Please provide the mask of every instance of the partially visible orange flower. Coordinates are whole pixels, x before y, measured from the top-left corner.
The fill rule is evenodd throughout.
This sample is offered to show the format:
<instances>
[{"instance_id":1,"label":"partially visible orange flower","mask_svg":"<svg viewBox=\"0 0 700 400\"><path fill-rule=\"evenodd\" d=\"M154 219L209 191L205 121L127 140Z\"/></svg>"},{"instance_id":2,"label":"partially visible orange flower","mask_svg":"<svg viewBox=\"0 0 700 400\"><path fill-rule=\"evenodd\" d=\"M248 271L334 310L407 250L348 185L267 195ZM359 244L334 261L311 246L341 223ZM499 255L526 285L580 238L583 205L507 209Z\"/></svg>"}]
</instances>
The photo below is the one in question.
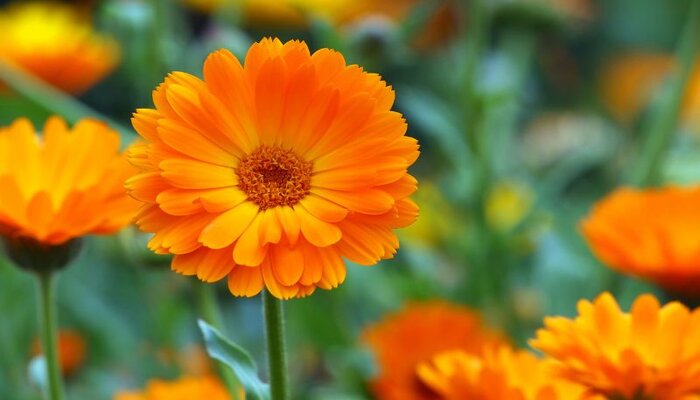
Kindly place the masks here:
<instances>
[{"instance_id":1,"label":"partially visible orange flower","mask_svg":"<svg viewBox=\"0 0 700 400\"><path fill-rule=\"evenodd\" d=\"M607 106L614 117L623 122L628 123L635 119L649 104L653 97L658 93L662 83L668 78L675 65L674 59L671 55L663 53L631 53L613 58L604 65L600 77L600 90L603 103ZM680 119L695 126L700 125L700 82L700 63L698 63L692 72L685 93L682 105Z\"/></svg>"},{"instance_id":2,"label":"partially visible orange flower","mask_svg":"<svg viewBox=\"0 0 700 400\"><path fill-rule=\"evenodd\" d=\"M220 400L231 400L232 398L228 393L223 385L216 379L212 377L203 377L199 378L185 377L178 380L170 382L161 380L151 380L143 391L135 392L119 392L114 396L114 400Z\"/></svg>"},{"instance_id":3,"label":"partially visible orange flower","mask_svg":"<svg viewBox=\"0 0 700 400\"><path fill-rule=\"evenodd\" d=\"M70 128L60 117L51 117L45 124L42 135L38 135L32 123L25 119L18 119L8 127L0 128L0 186L2 190L0 197L0 234L9 240L29 240L48 246L55 246L88 234L105 234L115 232L130 222L139 204L128 196L123 186L124 180L133 173L134 169L119 151L120 142L119 135L105 124L94 120L84 119Z\"/></svg>"},{"instance_id":4,"label":"partially visible orange flower","mask_svg":"<svg viewBox=\"0 0 700 400\"><path fill-rule=\"evenodd\" d=\"M490 400L566 400L583 399L584 389L552 375L547 362L539 359L530 352L522 350L514 350L507 346L487 349L481 355L470 354L463 351L452 351L441 353L428 362L419 365L417 372L422 381L440 396L441 400L463 400L467 399Z\"/></svg>"},{"instance_id":5,"label":"partially visible orange flower","mask_svg":"<svg viewBox=\"0 0 700 400\"><path fill-rule=\"evenodd\" d=\"M317 288L332 290L342 283L347 273L343 258L367 266L394 256L400 244L393 230L410 225L417 218L418 206L408 197L416 190L417 182L406 170L419 156L417 140L406 136L407 125L401 114L393 111L394 93L378 75L366 73L359 66L347 66L341 54L324 48L312 54L304 42L265 39L250 48L243 67L228 50L213 52L204 63L204 80L182 73L172 73L154 93L155 109L138 109L132 124L147 142L131 151L132 161L142 171L126 183L133 197L145 202L136 220L142 230L155 233L148 247L160 254L174 254L172 268L183 275L195 275L203 281L215 282L227 277L229 289L236 296L255 296L265 287L273 296L285 299L310 295Z\"/></svg>"},{"instance_id":6,"label":"partially visible orange flower","mask_svg":"<svg viewBox=\"0 0 700 400\"><path fill-rule=\"evenodd\" d=\"M61 330L58 335L58 354L59 364L61 371L64 376L69 376L74 375L85 362L86 354L86 344L83 338L78 332L70 330ZM42 353L40 340L36 339L32 345L32 355L36 356Z\"/></svg>"},{"instance_id":7,"label":"partially visible orange flower","mask_svg":"<svg viewBox=\"0 0 700 400\"><path fill-rule=\"evenodd\" d=\"M90 23L80 16L77 10L65 5L26 1L11 5L0 11L0 32L2 32L2 44L0 48L0 63L5 63L18 68L66 92L80 94L102 79L115 68L119 59L119 50L116 42L95 32Z\"/></svg>"},{"instance_id":8,"label":"partially visible orange flower","mask_svg":"<svg viewBox=\"0 0 700 400\"><path fill-rule=\"evenodd\" d=\"M692 296L700 295L700 238L697 234L697 228L700 224L700 187L687 188L675 187L641 190L629 188L618 189L594 206L590 215L582 221L581 226L583 234L595 255L607 265L620 272L650 280L673 291Z\"/></svg>"},{"instance_id":9,"label":"partially visible orange flower","mask_svg":"<svg viewBox=\"0 0 700 400\"><path fill-rule=\"evenodd\" d=\"M469 308L438 301L427 303L416 303L407 305L402 311L389 316L383 321L366 329L361 338L368 345L375 355L379 369L379 374L371 383L371 389L377 398L383 400L424 400L437 397L419 378L416 371L419 364L429 361L438 354L446 351L459 350L471 354L480 354L486 347L500 345L506 341L501 333L484 326L481 317Z\"/></svg>"},{"instance_id":10,"label":"partially visible orange flower","mask_svg":"<svg viewBox=\"0 0 700 400\"><path fill-rule=\"evenodd\" d=\"M581 300L578 305L578 316L573 319L562 317L550 317L545 319L545 328L539 330L536 337L530 344L553 359L553 367L560 376L582 385L590 392L614 399L632 400L637 399L678 400L694 394L700 394L700 309L691 312L682 304L674 302L661 307L655 297L648 294L640 296L635 300L630 313L622 312L612 295L604 293L593 302Z\"/></svg>"}]
</instances>

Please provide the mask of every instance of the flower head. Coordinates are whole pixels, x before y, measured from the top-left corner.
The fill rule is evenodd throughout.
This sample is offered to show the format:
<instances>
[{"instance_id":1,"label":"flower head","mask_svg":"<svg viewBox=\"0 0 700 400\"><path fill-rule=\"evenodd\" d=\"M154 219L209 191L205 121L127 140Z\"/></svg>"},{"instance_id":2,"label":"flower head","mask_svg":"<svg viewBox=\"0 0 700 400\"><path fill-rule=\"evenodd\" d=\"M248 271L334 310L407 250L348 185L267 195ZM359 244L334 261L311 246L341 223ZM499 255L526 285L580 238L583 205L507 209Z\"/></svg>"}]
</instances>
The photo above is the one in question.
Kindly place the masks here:
<instances>
[{"instance_id":1,"label":"flower head","mask_svg":"<svg viewBox=\"0 0 700 400\"><path fill-rule=\"evenodd\" d=\"M43 135L38 136L31 122L25 119L17 119L10 127L0 128L0 185L3 189L0 198L0 235L10 242L31 243L45 247L54 247L88 234L105 234L115 232L130 222L139 204L128 196L122 182L135 171L119 151L119 135L101 122L87 119L80 121L71 128L60 118L52 117L44 124Z\"/></svg>"},{"instance_id":2,"label":"flower head","mask_svg":"<svg viewBox=\"0 0 700 400\"><path fill-rule=\"evenodd\" d=\"M363 335L363 340L373 352L379 367L379 374L371 383L371 389L378 399L424 400L437 397L419 378L416 371L419 364L429 361L439 353L457 350L472 354L480 354L485 347L503 344L505 340L501 334L484 326L480 316L468 308L441 302L422 303L409 304L405 309L368 328Z\"/></svg>"},{"instance_id":3,"label":"flower head","mask_svg":"<svg viewBox=\"0 0 700 400\"><path fill-rule=\"evenodd\" d=\"M196 399L217 400L230 400L231 396L227 392L223 385L216 379L211 377L203 377L199 378L189 377L185 377L176 381L170 382L159 380L153 380L149 382L145 390L141 392L119 392L114 396L114 400L192 400Z\"/></svg>"},{"instance_id":4,"label":"flower head","mask_svg":"<svg viewBox=\"0 0 700 400\"><path fill-rule=\"evenodd\" d=\"M86 344L82 335L75 331L69 330L61 330L58 335L58 354L59 364L61 371L64 376L70 376L75 374L85 362L86 354ZM32 354L37 355L41 354L41 344L38 338L32 343Z\"/></svg>"},{"instance_id":5,"label":"flower head","mask_svg":"<svg viewBox=\"0 0 700 400\"><path fill-rule=\"evenodd\" d=\"M531 345L545 353L554 360L554 367L558 374L587 388L589 392L615 399L631 400L636 399L677 400L700 392L700 310L691 311L676 301L662 307L652 295L642 295L635 300L630 313L622 312L612 295L604 293L593 302L583 300L578 303L578 316L573 319L562 317L545 318L545 328L539 330Z\"/></svg>"},{"instance_id":6,"label":"flower head","mask_svg":"<svg viewBox=\"0 0 700 400\"><path fill-rule=\"evenodd\" d=\"M76 10L67 6L52 3L20 2L0 11L0 31L3 37L0 49L0 61L18 68L64 91L77 94L86 90L113 70L119 58L119 51L116 43L110 39L94 32L92 26L79 15Z\"/></svg>"},{"instance_id":7,"label":"flower head","mask_svg":"<svg viewBox=\"0 0 700 400\"><path fill-rule=\"evenodd\" d=\"M671 290L691 295L698 293L700 286L700 239L695 232L700 221L700 187L691 188L668 187L660 189L639 190L627 188L619 189L598 203L590 214L581 224L583 234L596 256L609 266L621 272L641 277L657 283Z\"/></svg>"},{"instance_id":8,"label":"flower head","mask_svg":"<svg viewBox=\"0 0 700 400\"><path fill-rule=\"evenodd\" d=\"M413 223L419 208L408 198L416 189L416 180L406 172L419 155L417 141L405 135L407 127L402 115L391 110L395 93L375 74L366 73L359 66L347 66L341 54L323 48L312 55L304 42L265 39L250 48L243 67L229 51L221 50L209 55L204 65L204 81L184 73L172 73L154 93L155 109L139 109L133 119L134 128L148 141L131 152L133 163L143 171L126 182L132 196L145 203L136 220L142 230L156 234L148 245L154 252L174 254L173 270L211 283L227 277L230 291L237 296L256 296L264 287L275 296L284 299L309 295L317 288L333 289L345 280L344 258L366 266L394 256L399 244L393 230Z\"/></svg>"},{"instance_id":9,"label":"flower head","mask_svg":"<svg viewBox=\"0 0 700 400\"><path fill-rule=\"evenodd\" d=\"M507 346L486 349L482 355L469 354L463 351L451 351L438 354L431 360L419 365L417 372L421 380L444 400L461 400L468 399L491 400L567 400L582 399L584 389L551 375L547 362L539 359L529 352L521 350L514 350Z\"/></svg>"}]
</instances>

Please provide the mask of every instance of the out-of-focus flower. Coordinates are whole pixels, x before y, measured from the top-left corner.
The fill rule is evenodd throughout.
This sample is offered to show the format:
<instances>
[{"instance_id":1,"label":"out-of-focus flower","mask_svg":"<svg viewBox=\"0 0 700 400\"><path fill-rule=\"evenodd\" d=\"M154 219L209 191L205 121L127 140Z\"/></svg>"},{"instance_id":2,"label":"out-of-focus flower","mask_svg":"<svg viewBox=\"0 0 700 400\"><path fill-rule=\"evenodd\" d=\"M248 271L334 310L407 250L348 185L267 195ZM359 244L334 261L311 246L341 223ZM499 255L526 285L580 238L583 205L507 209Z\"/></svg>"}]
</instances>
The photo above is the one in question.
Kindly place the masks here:
<instances>
[{"instance_id":1,"label":"out-of-focus flower","mask_svg":"<svg viewBox=\"0 0 700 400\"><path fill-rule=\"evenodd\" d=\"M652 99L658 92L662 84L672 71L675 63L672 55L661 53L631 53L625 55L614 57L605 64L600 75L600 90L603 103L607 106L614 117L623 122L628 123L635 119L649 104ZM700 127L700 63L698 63L692 72L683 100L680 117L682 121Z\"/></svg>"},{"instance_id":2,"label":"out-of-focus flower","mask_svg":"<svg viewBox=\"0 0 700 400\"><path fill-rule=\"evenodd\" d=\"M697 297L700 287L700 238L697 234L697 228L700 224L700 187L687 188L675 187L643 190L628 188L618 189L594 206L590 215L582 221L581 226L583 234L595 255L608 266L620 272L648 279L670 290Z\"/></svg>"},{"instance_id":3,"label":"out-of-focus flower","mask_svg":"<svg viewBox=\"0 0 700 400\"><path fill-rule=\"evenodd\" d=\"M468 399L491 400L568 400L583 399L584 388L552 375L546 361L542 361L529 352L522 350L514 350L507 346L498 348L486 349L482 355L469 354L463 351L450 351L438 354L433 359L418 366L417 372L421 380L443 400L463 400Z\"/></svg>"},{"instance_id":4,"label":"out-of-focus flower","mask_svg":"<svg viewBox=\"0 0 700 400\"><path fill-rule=\"evenodd\" d=\"M323 48L312 55L304 42L265 39L250 48L244 66L225 49L211 54L204 64L204 81L188 74L174 73L153 93L156 109L139 109L133 119L134 128L148 141L131 152L133 163L143 171L126 182L132 195L145 203L136 220L143 231L156 233L148 246L158 254L174 253L173 270L212 283L228 276L229 290L236 296L255 296L265 287L275 296L284 299L309 295L318 287L331 290L344 281L346 270L342 257L365 266L394 256L399 244L393 230L410 225L418 215L418 206L409 198L418 183L406 170L419 156L417 140L405 136L407 126L401 114L391 111L395 94L378 75L366 73L359 66L347 66L341 54Z\"/></svg>"},{"instance_id":5,"label":"out-of-focus flower","mask_svg":"<svg viewBox=\"0 0 700 400\"><path fill-rule=\"evenodd\" d=\"M505 232L512 231L527 215L530 211L532 207L534 196L533 191L527 186L511 181L504 181L496 184L491 190L487 197L485 207L485 214L487 222L491 227L498 231Z\"/></svg>"},{"instance_id":6,"label":"out-of-focus flower","mask_svg":"<svg viewBox=\"0 0 700 400\"><path fill-rule=\"evenodd\" d=\"M578 316L573 319L562 317L550 317L545 319L545 328L539 330L531 345L553 359L553 367L558 375L582 385L592 394L597 394L610 399L635 399L678 400L700 392L700 311L690 311L680 303L674 302L661 307L655 297L648 294L640 296L635 300L630 313L622 312L612 295L604 293L593 302L581 300L578 305Z\"/></svg>"},{"instance_id":7,"label":"out-of-focus flower","mask_svg":"<svg viewBox=\"0 0 700 400\"><path fill-rule=\"evenodd\" d=\"M454 222L457 217L455 212L451 205L447 202L440 190L435 184L421 182L420 188L415 194L414 199L420 208L422 217L412 225L401 231L401 237L416 246L429 247L437 246L442 242L458 234L459 227Z\"/></svg>"},{"instance_id":8,"label":"out-of-focus flower","mask_svg":"<svg viewBox=\"0 0 700 400\"><path fill-rule=\"evenodd\" d=\"M228 393L223 385L216 379L212 377L203 377L199 378L189 377L184 377L178 380L170 382L161 380L151 380L143 391L137 392L120 392L114 395L114 400L220 400L231 400L232 398Z\"/></svg>"},{"instance_id":9,"label":"out-of-focus flower","mask_svg":"<svg viewBox=\"0 0 700 400\"><path fill-rule=\"evenodd\" d=\"M126 195L123 183L126 178L134 173L134 169L119 151L119 135L101 122L87 119L80 121L71 130L61 118L52 117L45 124L42 136L38 136L31 122L25 119L17 119L10 127L0 128L0 185L2 192L0 199L0 236L4 237L9 255L22 267L52 268L51 265L28 265L42 261L37 259L40 253L61 248L73 240L88 234L106 234L115 232L130 222L138 207L138 203ZM54 258L45 262L56 263L61 261Z\"/></svg>"},{"instance_id":10,"label":"out-of-focus flower","mask_svg":"<svg viewBox=\"0 0 700 400\"><path fill-rule=\"evenodd\" d=\"M366 329L361 338L374 353L379 367L379 374L371 383L371 390L378 399L424 400L437 397L419 380L416 370L420 363L427 362L440 353L447 351L460 350L470 354L480 354L486 347L504 344L506 340L500 333L485 326L477 313L465 307L437 301L423 304L418 303L410 304L400 312L389 316L383 321Z\"/></svg>"},{"instance_id":11,"label":"out-of-focus flower","mask_svg":"<svg viewBox=\"0 0 700 400\"><path fill-rule=\"evenodd\" d=\"M70 330L61 330L58 335L58 356L61 373L65 376L72 376L83 366L86 356L86 344L84 339L78 332ZM41 354L41 342L37 339L32 343L32 355L36 356Z\"/></svg>"},{"instance_id":12,"label":"out-of-focus flower","mask_svg":"<svg viewBox=\"0 0 700 400\"><path fill-rule=\"evenodd\" d=\"M62 90L74 94L80 94L102 79L116 67L119 57L118 45L111 39L96 33L90 23L83 19L76 10L68 6L51 3L29 2L19 2L0 10L0 32L2 32L2 44L0 48L0 62L9 64Z\"/></svg>"},{"instance_id":13,"label":"out-of-focus flower","mask_svg":"<svg viewBox=\"0 0 700 400\"><path fill-rule=\"evenodd\" d=\"M186 4L202 12L209 13L214 11L238 8L242 13L244 22L251 25L268 26L280 26L303 27L308 21L309 17L317 17L325 19L336 25L346 25L370 18L378 18L394 22L400 22L407 18L412 10L422 2L418 0L387 0L383 1L369 0L182 0ZM422 33L416 40L416 45L425 48L434 44L444 42L448 37L453 36L456 30L456 9L454 0L446 0L436 8L435 13L427 20L427 25Z\"/></svg>"}]
</instances>

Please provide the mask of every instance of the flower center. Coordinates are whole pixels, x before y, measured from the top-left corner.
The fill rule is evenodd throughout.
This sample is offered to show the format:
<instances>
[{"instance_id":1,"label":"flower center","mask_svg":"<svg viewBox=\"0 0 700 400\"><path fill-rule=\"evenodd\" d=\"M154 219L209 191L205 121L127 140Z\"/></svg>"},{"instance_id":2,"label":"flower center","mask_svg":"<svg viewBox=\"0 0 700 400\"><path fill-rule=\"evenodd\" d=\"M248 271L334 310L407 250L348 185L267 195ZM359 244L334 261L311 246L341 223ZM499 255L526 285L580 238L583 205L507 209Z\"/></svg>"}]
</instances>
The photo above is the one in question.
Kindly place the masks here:
<instances>
[{"instance_id":1,"label":"flower center","mask_svg":"<svg viewBox=\"0 0 700 400\"><path fill-rule=\"evenodd\" d=\"M303 160L290 150L263 145L243 159L235 171L238 177L238 187L247 194L249 199L255 203L263 210L279 206L293 206L310 193L311 181L312 163Z\"/></svg>"}]
</instances>

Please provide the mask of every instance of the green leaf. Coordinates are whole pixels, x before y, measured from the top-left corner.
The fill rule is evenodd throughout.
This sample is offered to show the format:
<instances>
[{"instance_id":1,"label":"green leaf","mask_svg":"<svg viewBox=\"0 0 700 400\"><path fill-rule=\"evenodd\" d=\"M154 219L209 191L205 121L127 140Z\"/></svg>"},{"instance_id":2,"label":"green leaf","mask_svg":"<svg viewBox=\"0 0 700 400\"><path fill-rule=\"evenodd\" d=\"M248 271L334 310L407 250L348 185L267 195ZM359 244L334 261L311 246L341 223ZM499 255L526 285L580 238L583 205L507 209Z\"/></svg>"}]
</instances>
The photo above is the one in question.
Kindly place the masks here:
<instances>
[{"instance_id":1,"label":"green leaf","mask_svg":"<svg viewBox=\"0 0 700 400\"><path fill-rule=\"evenodd\" d=\"M246 391L246 399L261 400L268 400L270 397L269 390L269 386L260 380L257 373L257 368L252 358L244 349L228 340L216 329L204 321L200 319L198 323L203 336L208 353L211 357L223 363L231 368Z\"/></svg>"}]
</instances>

